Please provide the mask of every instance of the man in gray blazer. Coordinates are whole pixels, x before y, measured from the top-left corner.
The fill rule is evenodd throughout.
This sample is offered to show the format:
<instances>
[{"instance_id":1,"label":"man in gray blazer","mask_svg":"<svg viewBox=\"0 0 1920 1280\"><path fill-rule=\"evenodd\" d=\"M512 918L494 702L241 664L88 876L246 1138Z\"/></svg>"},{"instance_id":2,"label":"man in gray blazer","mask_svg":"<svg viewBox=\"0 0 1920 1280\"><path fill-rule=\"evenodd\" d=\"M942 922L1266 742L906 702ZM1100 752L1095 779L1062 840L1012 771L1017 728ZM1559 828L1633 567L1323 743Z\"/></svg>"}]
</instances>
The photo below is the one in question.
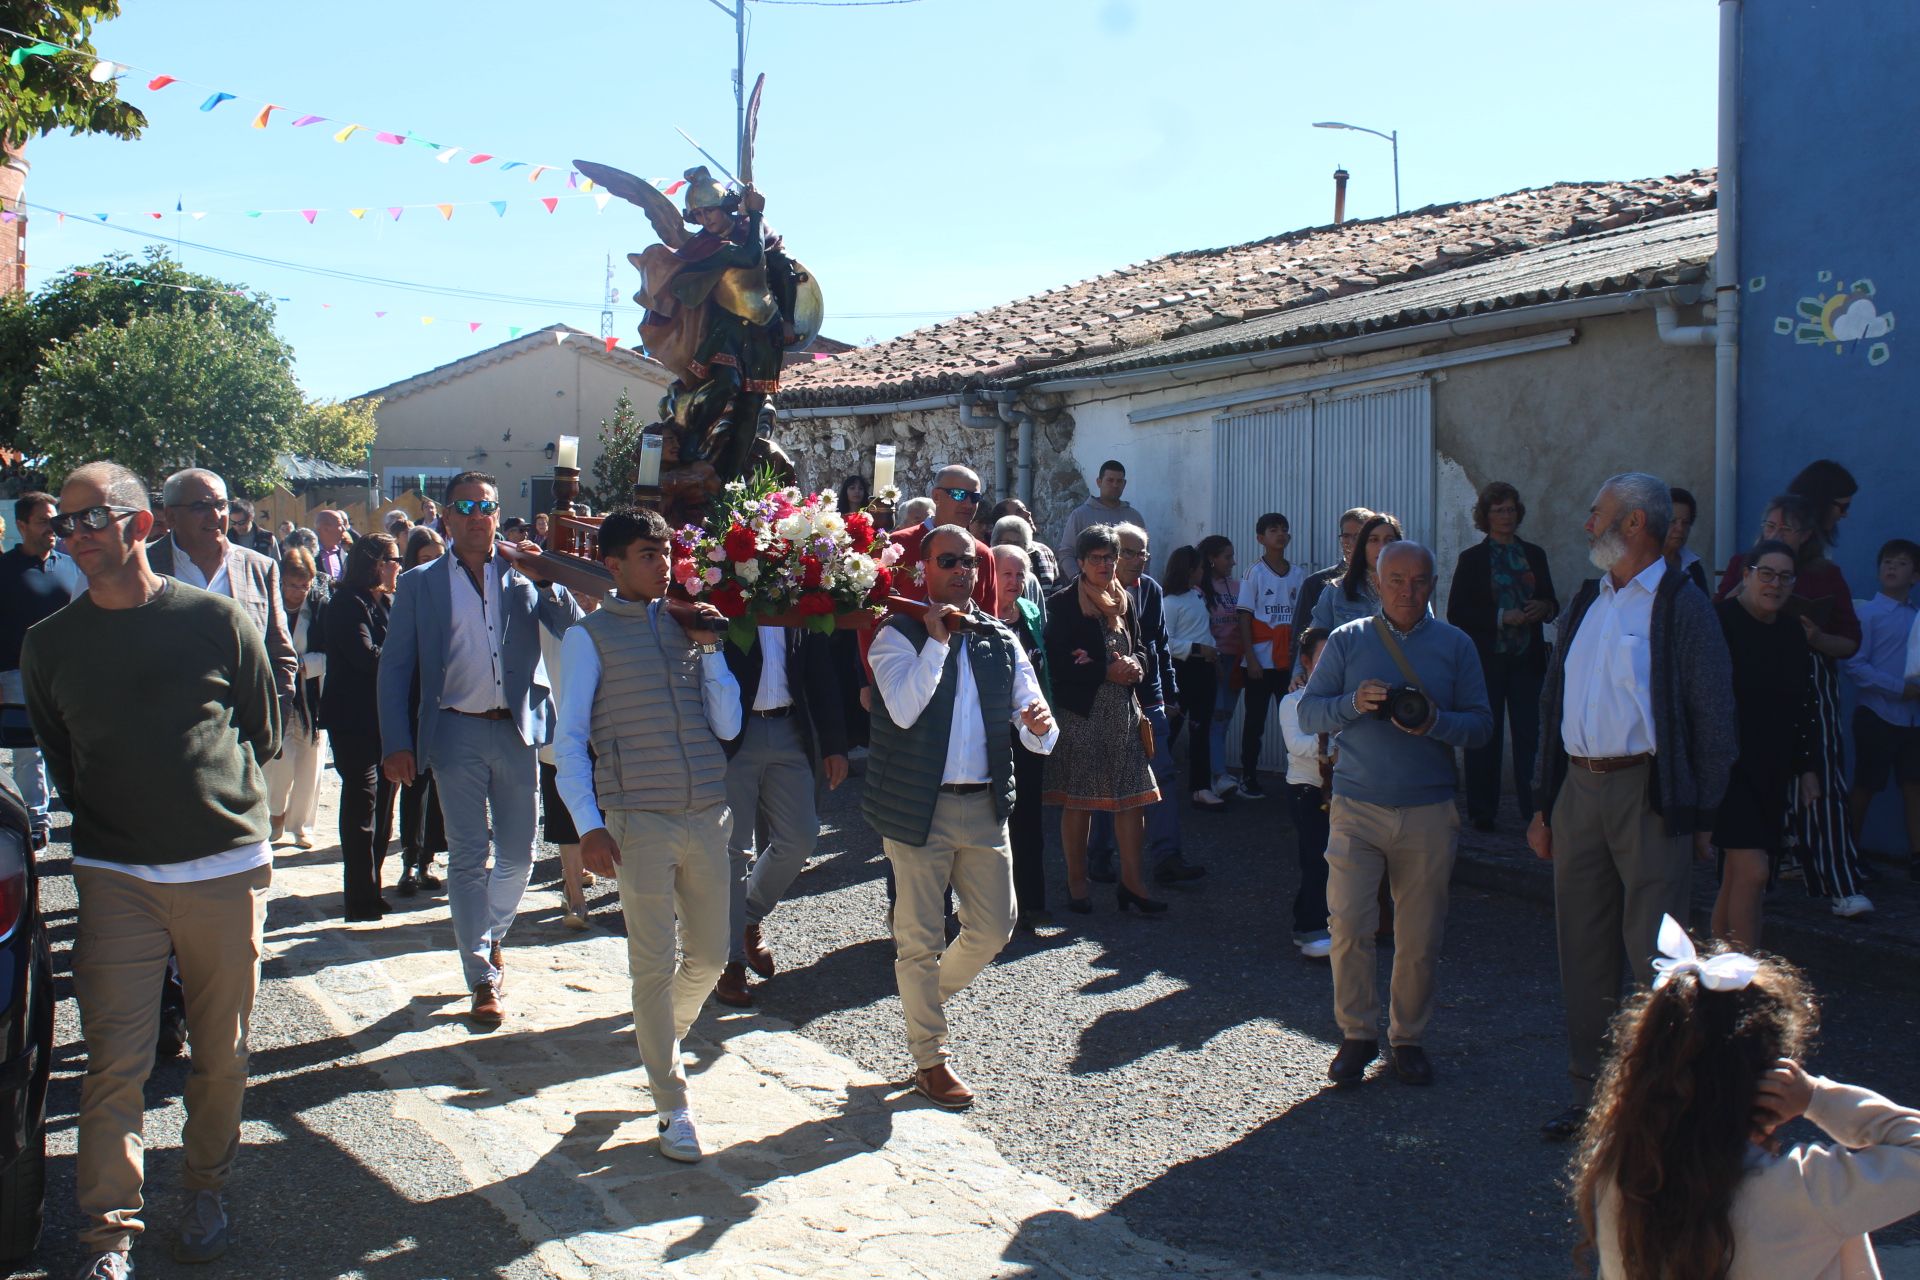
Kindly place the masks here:
<instances>
[{"instance_id":1,"label":"man in gray blazer","mask_svg":"<svg viewBox=\"0 0 1920 1280\"><path fill-rule=\"evenodd\" d=\"M536 750L553 734L550 686L541 658L539 626L561 635L583 612L562 587L532 579L510 564L494 543L500 506L494 477L466 471L449 482L446 520L451 553L401 575L379 666L378 697L384 771L397 785L412 782L417 771L433 771L449 844L448 898L474 1021L491 1027L501 1020L501 942L514 919L531 870L538 774ZM417 676L419 689L417 726L411 694ZM491 809L492 864L489 870L489 805Z\"/></svg>"}]
</instances>

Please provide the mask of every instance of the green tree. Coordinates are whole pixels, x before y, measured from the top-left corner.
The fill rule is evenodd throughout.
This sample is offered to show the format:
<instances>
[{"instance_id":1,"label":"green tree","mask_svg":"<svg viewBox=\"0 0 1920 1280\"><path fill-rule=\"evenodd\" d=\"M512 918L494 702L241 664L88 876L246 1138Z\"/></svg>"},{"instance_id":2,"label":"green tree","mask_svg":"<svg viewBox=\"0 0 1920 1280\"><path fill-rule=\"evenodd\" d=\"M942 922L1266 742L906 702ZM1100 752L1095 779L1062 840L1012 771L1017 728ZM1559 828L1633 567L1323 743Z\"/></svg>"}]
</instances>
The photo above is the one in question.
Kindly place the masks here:
<instances>
[{"instance_id":1,"label":"green tree","mask_svg":"<svg viewBox=\"0 0 1920 1280\"><path fill-rule=\"evenodd\" d=\"M53 279L30 298L15 294L0 297L0 444L10 444L35 457L44 449L21 432L21 407L45 352L94 326L123 324L137 316L183 314L218 319L233 332L253 335L264 344L276 346L273 303L265 294L247 295L228 282L184 270L161 246L153 246L138 257L116 253L73 274Z\"/></svg>"},{"instance_id":2,"label":"green tree","mask_svg":"<svg viewBox=\"0 0 1920 1280\"><path fill-rule=\"evenodd\" d=\"M73 51L22 58L16 66L11 59L0 61L0 142L15 148L62 127L84 135L102 133L125 139L137 138L147 121L141 112L118 97L115 81L96 83L89 76L97 59L89 37L95 24L119 16L119 0L103 0L59 5L43 0L0 0L0 25L26 34L33 40L62 45Z\"/></svg>"},{"instance_id":3,"label":"green tree","mask_svg":"<svg viewBox=\"0 0 1920 1280\"><path fill-rule=\"evenodd\" d=\"M236 492L265 492L282 479L276 456L290 449L293 425L305 407L291 371L291 353L281 341L228 326L221 318L184 313L137 316L122 325L98 325L50 349L26 398L24 416L27 432L45 443L48 476L56 483L78 464L103 457L117 461L153 482L181 467L199 465L217 471Z\"/></svg>"},{"instance_id":4,"label":"green tree","mask_svg":"<svg viewBox=\"0 0 1920 1280\"><path fill-rule=\"evenodd\" d=\"M375 414L380 401L374 398L343 401L317 401L309 403L296 422L292 434L294 452L346 466L364 468L377 433Z\"/></svg>"},{"instance_id":5,"label":"green tree","mask_svg":"<svg viewBox=\"0 0 1920 1280\"><path fill-rule=\"evenodd\" d=\"M640 423L628 392L623 388L616 403L613 419L601 421L602 452L593 466L593 484L583 497L599 512L630 505L637 468L637 456L645 424Z\"/></svg>"}]
</instances>

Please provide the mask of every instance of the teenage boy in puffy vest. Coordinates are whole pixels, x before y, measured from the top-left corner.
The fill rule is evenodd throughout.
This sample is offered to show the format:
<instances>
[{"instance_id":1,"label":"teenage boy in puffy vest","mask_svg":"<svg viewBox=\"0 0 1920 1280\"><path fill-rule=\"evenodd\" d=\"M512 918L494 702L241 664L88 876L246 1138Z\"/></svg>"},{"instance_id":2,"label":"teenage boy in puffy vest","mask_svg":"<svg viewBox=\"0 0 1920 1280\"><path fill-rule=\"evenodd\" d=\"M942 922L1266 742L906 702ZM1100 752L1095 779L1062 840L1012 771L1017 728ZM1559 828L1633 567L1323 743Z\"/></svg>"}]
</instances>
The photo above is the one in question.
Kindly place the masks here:
<instances>
[{"instance_id":1,"label":"teenage boy in puffy vest","mask_svg":"<svg viewBox=\"0 0 1920 1280\"><path fill-rule=\"evenodd\" d=\"M619 593L567 632L561 645L565 679L554 745L558 788L580 832L583 864L595 874L617 878L627 933L635 1035L655 1103L662 1154L689 1163L701 1156L679 1048L727 960L729 936L729 866L727 842L732 822L725 795L726 758L721 743L737 736L742 722L738 685L727 667L715 628L725 622L711 605L671 606L663 599L669 584L670 530L658 512L614 512L600 525L599 550Z\"/></svg>"},{"instance_id":2,"label":"teenage boy in puffy vest","mask_svg":"<svg viewBox=\"0 0 1920 1280\"><path fill-rule=\"evenodd\" d=\"M869 767L862 812L881 837L899 889L893 916L897 978L914 1065L913 1088L940 1106L964 1110L975 1095L948 1067L948 1037L942 1002L964 988L999 952L1013 932L1015 914L1010 845L1006 823L1014 797L1012 742L1015 728L1034 753L1050 754L1059 734L1031 664L1012 632L970 601L976 575L986 572L969 531L946 524L929 531L921 545L929 608L921 621L895 614L879 627L870 651L874 696ZM944 898L949 885L956 893L961 930L950 945L945 941Z\"/></svg>"}]
</instances>

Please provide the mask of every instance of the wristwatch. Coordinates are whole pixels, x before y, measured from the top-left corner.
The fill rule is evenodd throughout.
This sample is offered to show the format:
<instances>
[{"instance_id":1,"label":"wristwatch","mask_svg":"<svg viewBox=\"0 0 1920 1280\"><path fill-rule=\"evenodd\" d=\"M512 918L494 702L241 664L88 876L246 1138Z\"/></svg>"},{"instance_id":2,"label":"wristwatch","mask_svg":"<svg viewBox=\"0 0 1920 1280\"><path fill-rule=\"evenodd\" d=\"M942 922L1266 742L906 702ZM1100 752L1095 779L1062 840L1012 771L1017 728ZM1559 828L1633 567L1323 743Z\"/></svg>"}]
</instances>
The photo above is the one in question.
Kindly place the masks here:
<instances>
[{"instance_id":1,"label":"wristwatch","mask_svg":"<svg viewBox=\"0 0 1920 1280\"><path fill-rule=\"evenodd\" d=\"M722 645L720 641L696 643L696 647L699 653L710 656L722 652Z\"/></svg>"}]
</instances>

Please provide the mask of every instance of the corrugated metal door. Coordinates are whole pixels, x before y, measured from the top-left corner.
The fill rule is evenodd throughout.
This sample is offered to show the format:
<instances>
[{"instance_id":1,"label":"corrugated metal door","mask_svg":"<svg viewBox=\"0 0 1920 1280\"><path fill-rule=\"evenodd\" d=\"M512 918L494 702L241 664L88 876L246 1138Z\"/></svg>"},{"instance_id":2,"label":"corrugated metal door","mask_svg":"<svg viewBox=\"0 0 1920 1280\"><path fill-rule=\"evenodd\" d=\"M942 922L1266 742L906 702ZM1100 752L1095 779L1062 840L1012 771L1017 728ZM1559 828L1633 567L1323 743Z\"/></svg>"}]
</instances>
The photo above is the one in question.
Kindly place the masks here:
<instances>
[{"instance_id":1,"label":"corrugated metal door","mask_svg":"<svg viewBox=\"0 0 1920 1280\"><path fill-rule=\"evenodd\" d=\"M1392 512L1400 519L1407 536L1431 546L1433 529L1433 471L1429 382L1419 381L1313 396L1215 420L1215 528L1231 537L1242 569L1260 555L1252 531L1259 516L1271 510L1287 514L1293 535L1289 558L1316 568L1338 559L1337 522L1340 513L1356 505ZM1271 715L1261 755L1262 770L1284 771L1284 749ZM1242 716L1237 707L1227 735L1226 759L1213 764L1239 766Z\"/></svg>"}]
</instances>

